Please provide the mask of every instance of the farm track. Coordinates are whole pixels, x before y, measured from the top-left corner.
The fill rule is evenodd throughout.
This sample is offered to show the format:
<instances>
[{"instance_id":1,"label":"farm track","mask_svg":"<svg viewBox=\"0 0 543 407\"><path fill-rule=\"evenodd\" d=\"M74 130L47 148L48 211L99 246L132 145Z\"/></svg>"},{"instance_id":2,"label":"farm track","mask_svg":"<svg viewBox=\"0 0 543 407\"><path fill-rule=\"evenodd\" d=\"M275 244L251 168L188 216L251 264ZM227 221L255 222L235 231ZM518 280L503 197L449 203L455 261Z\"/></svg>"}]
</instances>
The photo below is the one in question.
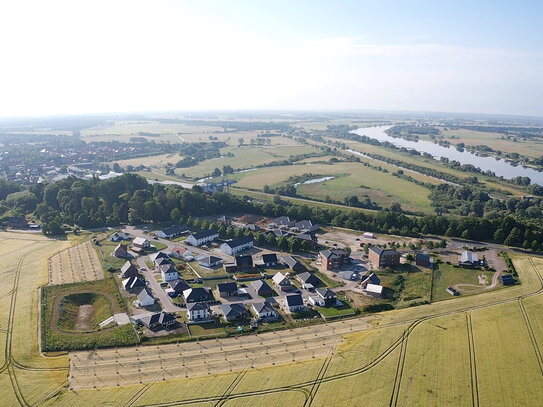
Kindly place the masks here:
<instances>
[{"instance_id":1,"label":"farm track","mask_svg":"<svg viewBox=\"0 0 543 407\"><path fill-rule=\"evenodd\" d=\"M437 318L463 313L467 313L473 310L483 309L497 305L509 303L530 297L540 295L543 291L543 279L539 271L530 259L532 267L538 278L541 284L538 290L528 294L501 300L494 301L490 303L465 308L457 310L449 311L423 317L416 320L398 323L382 324L379 328L402 325L411 322L402 335L386 348L383 352L370 362L364 366L347 372L340 373L326 377L317 378L314 380L300 383L288 386L284 386L262 390L258 390L231 394L228 399L236 399L291 391L314 385L316 382L320 384L330 382L349 377L355 376L370 370L381 362L387 357L406 340L415 328L423 322ZM219 400L221 396L210 396L163 403L151 403L145 405L152 406L166 406L189 405L198 403L215 402ZM391 405L393 402L397 404L400 394L398 386L397 394L391 398Z\"/></svg>"},{"instance_id":2,"label":"farm track","mask_svg":"<svg viewBox=\"0 0 543 407\"><path fill-rule=\"evenodd\" d=\"M399 397L400 389L403 373L407 351L408 339L409 335L406 329L401 338L400 353L398 358L398 362L396 371L394 383L390 400L390 406L397 406Z\"/></svg>"},{"instance_id":3,"label":"farm track","mask_svg":"<svg viewBox=\"0 0 543 407\"><path fill-rule=\"evenodd\" d=\"M472 320L470 312L466 312L466 319L468 342L470 362L471 387L472 391L472 405L475 407L479 407L479 394L478 383L477 368L476 359L474 338L473 331Z\"/></svg>"}]
</instances>

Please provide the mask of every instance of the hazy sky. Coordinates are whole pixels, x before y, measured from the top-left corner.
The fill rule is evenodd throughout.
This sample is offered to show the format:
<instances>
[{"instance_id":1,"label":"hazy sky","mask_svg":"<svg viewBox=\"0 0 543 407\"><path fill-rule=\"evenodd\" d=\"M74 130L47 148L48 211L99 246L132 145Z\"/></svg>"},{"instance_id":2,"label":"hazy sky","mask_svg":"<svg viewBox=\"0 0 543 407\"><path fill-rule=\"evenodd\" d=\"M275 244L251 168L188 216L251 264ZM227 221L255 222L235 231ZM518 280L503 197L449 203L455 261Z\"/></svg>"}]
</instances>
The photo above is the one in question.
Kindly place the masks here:
<instances>
[{"instance_id":1,"label":"hazy sky","mask_svg":"<svg viewBox=\"0 0 543 407\"><path fill-rule=\"evenodd\" d=\"M363 109L500 113L543 116L543 1L537 1L338 1L116 1L35 1L14 0L0 2L0 116L12 116L157 110L244 109L315 110Z\"/></svg>"}]
</instances>

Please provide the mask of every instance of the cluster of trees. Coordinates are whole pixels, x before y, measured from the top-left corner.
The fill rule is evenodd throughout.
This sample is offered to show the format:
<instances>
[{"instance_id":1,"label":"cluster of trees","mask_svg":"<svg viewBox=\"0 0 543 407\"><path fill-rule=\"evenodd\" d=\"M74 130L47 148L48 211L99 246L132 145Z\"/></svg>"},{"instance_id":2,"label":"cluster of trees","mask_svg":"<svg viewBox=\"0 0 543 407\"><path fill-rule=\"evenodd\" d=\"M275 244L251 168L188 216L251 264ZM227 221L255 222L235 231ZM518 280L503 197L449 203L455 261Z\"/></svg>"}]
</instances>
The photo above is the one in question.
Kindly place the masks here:
<instances>
[{"instance_id":1,"label":"cluster of trees","mask_svg":"<svg viewBox=\"0 0 543 407\"><path fill-rule=\"evenodd\" d=\"M24 190L10 193L0 203L0 208L5 212L27 215L32 213L41 219L45 234L54 234L61 231L64 224L86 227L97 227L146 222L180 221L184 218L231 213L259 214L272 217L285 216L301 219L310 219L320 224L338 226L357 230L387 233L410 236L434 234L488 241L542 250L543 230L540 223L531 219L531 206L539 205L539 213L543 204L541 200L507 201L504 206L508 212L495 216L473 217L450 217L431 215L419 217L409 216L399 211L384 209L371 214L337 209L327 209L282 203L262 203L251 201L248 196L238 197L223 193L205 194L198 190L186 190L174 185L149 184L143 177L129 173L107 180L82 180L71 177L54 183L32 185ZM484 204L484 211L488 205L502 205L501 201L490 199ZM457 199L466 199L467 191L463 191ZM526 216L516 216L518 211L526 211ZM523 210L522 205L528 206Z\"/></svg>"},{"instance_id":2,"label":"cluster of trees","mask_svg":"<svg viewBox=\"0 0 543 407\"><path fill-rule=\"evenodd\" d=\"M204 160L214 158L220 157L220 149L226 146L226 142L216 142L214 141L209 143L203 142L190 143L182 144L180 150L180 155L185 156L175 164L177 168L185 168L193 166Z\"/></svg>"}]
</instances>

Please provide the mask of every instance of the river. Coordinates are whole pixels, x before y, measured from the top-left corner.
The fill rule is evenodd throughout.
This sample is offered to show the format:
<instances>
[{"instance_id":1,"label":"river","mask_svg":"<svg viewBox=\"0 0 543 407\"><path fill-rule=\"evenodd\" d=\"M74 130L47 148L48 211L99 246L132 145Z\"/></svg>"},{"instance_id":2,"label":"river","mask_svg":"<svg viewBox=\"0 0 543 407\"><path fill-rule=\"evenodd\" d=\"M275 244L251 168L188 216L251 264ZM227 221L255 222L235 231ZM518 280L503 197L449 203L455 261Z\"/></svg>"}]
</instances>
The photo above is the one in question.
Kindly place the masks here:
<instances>
[{"instance_id":1,"label":"river","mask_svg":"<svg viewBox=\"0 0 543 407\"><path fill-rule=\"evenodd\" d=\"M398 147L402 147L415 150L421 153L428 153L435 159L439 161L441 157L445 157L452 161L457 161L463 164L470 164L484 171L493 171L498 177L502 176L506 179L511 179L518 176L525 177L529 177L533 183L543 185L543 173L531 168L524 167L521 165L515 166L504 160L488 156L486 157L479 156L474 153L465 150L460 151L453 147L446 147L426 140L413 141L389 136L384 132L390 128L390 126L372 127L356 129L353 133L366 136L381 142L388 142ZM488 144L492 147L491 143Z\"/></svg>"}]
</instances>

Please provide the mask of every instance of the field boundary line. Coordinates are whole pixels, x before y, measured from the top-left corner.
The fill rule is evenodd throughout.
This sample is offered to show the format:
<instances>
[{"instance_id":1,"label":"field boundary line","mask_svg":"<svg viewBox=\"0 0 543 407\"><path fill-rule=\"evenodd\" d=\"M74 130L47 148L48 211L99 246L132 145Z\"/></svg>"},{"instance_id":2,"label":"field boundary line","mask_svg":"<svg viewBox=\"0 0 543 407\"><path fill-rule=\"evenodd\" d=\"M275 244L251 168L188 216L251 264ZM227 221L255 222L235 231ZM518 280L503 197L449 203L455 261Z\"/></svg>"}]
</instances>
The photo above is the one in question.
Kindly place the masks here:
<instances>
[{"instance_id":1,"label":"field boundary line","mask_svg":"<svg viewBox=\"0 0 543 407\"><path fill-rule=\"evenodd\" d=\"M476 359L475 348L475 344L473 332L472 320L470 312L466 312L466 324L467 330L468 344L470 363L471 386L472 390L472 404L474 407L478 407L480 402L479 399L479 395L478 380Z\"/></svg>"}]
</instances>

